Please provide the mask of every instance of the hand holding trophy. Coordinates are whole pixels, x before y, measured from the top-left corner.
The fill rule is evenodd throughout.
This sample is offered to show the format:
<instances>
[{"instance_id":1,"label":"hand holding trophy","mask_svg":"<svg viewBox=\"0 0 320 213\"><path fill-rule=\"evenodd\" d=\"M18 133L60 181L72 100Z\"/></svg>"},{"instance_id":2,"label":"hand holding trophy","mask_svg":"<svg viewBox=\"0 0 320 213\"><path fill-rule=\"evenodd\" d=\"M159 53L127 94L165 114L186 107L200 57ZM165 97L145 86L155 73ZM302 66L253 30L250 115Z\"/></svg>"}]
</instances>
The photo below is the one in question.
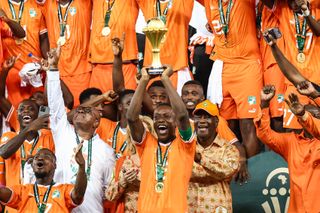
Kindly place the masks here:
<instances>
[{"instance_id":1,"label":"hand holding trophy","mask_svg":"<svg viewBox=\"0 0 320 213\"><path fill-rule=\"evenodd\" d=\"M161 64L160 57L160 48L161 42L166 33L168 29L166 27L164 23L159 17L156 17L151 19L147 22L147 26L143 29L143 31L150 42L152 47L152 62L151 67L147 69L149 75L161 75L164 70L164 66Z\"/></svg>"}]
</instances>

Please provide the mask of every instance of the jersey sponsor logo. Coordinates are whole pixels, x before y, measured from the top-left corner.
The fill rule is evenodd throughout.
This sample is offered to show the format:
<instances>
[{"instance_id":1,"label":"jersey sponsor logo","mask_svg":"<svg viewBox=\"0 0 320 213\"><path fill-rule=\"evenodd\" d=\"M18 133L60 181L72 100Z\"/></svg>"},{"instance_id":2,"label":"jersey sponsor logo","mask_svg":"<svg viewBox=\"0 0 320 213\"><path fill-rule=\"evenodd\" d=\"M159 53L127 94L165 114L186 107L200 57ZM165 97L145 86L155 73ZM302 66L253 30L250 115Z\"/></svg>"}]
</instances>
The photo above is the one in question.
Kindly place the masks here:
<instances>
[{"instance_id":1,"label":"jersey sponsor logo","mask_svg":"<svg viewBox=\"0 0 320 213\"><path fill-rule=\"evenodd\" d=\"M29 10L29 14L31 18L33 18L37 16L37 13L35 9L34 8L30 8Z\"/></svg>"},{"instance_id":2,"label":"jersey sponsor logo","mask_svg":"<svg viewBox=\"0 0 320 213\"><path fill-rule=\"evenodd\" d=\"M76 13L77 12L75 7L70 7L69 11L71 16L74 16Z\"/></svg>"},{"instance_id":3,"label":"jersey sponsor logo","mask_svg":"<svg viewBox=\"0 0 320 213\"><path fill-rule=\"evenodd\" d=\"M254 96L248 96L248 101L249 105L255 105L256 103L256 97Z\"/></svg>"},{"instance_id":4,"label":"jersey sponsor logo","mask_svg":"<svg viewBox=\"0 0 320 213\"><path fill-rule=\"evenodd\" d=\"M278 103L282 103L284 100L284 95L283 94L279 94L278 93L277 98Z\"/></svg>"}]
</instances>

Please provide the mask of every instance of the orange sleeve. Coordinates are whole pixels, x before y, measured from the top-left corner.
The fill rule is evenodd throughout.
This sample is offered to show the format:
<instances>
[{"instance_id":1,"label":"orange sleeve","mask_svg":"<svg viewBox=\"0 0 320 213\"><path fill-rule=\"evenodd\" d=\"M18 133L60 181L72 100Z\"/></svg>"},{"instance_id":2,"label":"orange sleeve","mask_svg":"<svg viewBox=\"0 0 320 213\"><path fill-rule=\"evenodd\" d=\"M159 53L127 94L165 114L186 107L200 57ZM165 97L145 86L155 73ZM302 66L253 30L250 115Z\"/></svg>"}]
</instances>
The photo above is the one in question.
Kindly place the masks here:
<instances>
[{"instance_id":1,"label":"orange sleeve","mask_svg":"<svg viewBox=\"0 0 320 213\"><path fill-rule=\"evenodd\" d=\"M40 25L40 33L39 34L41 35L45 33L47 33L47 28L45 20L44 15L42 15Z\"/></svg>"},{"instance_id":2,"label":"orange sleeve","mask_svg":"<svg viewBox=\"0 0 320 213\"><path fill-rule=\"evenodd\" d=\"M3 158L1 156L0 159L0 185L6 185L5 170L5 162Z\"/></svg>"},{"instance_id":3,"label":"orange sleeve","mask_svg":"<svg viewBox=\"0 0 320 213\"><path fill-rule=\"evenodd\" d=\"M146 129L144 129L144 134L141 142L137 142L132 139L133 144L134 143L139 156L141 158L143 154L146 142L147 143L151 143L151 140L155 139L154 138L150 132L146 131Z\"/></svg>"},{"instance_id":4,"label":"orange sleeve","mask_svg":"<svg viewBox=\"0 0 320 213\"><path fill-rule=\"evenodd\" d=\"M17 133L20 129L20 125L18 119L18 117L16 109L12 106L9 113L6 118L6 120L9 124L11 128L13 128Z\"/></svg>"},{"instance_id":5,"label":"orange sleeve","mask_svg":"<svg viewBox=\"0 0 320 213\"><path fill-rule=\"evenodd\" d=\"M73 209L74 208L78 206L73 202L71 195L72 192L74 188L74 185L70 184L61 185L64 187L64 196L66 205L69 210Z\"/></svg>"},{"instance_id":6,"label":"orange sleeve","mask_svg":"<svg viewBox=\"0 0 320 213\"><path fill-rule=\"evenodd\" d=\"M7 28L6 25L2 25L3 22L1 21L2 22L0 26L1 26L1 37L3 38L12 37L13 35L11 30L8 26Z\"/></svg>"},{"instance_id":7,"label":"orange sleeve","mask_svg":"<svg viewBox=\"0 0 320 213\"><path fill-rule=\"evenodd\" d=\"M229 127L227 121L223 118L220 116L219 115L219 120L217 128L218 135L222 138L226 140L231 144L232 144L238 141L237 137L235 135Z\"/></svg>"},{"instance_id":8,"label":"orange sleeve","mask_svg":"<svg viewBox=\"0 0 320 213\"><path fill-rule=\"evenodd\" d=\"M306 112L304 116L300 117L298 120L299 122L304 128L305 129L316 138L319 139L320 139L320 120L315 118L308 112Z\"/></svg>"},{"instance_id":9,"label":"orange sleeve","mask_svg":"<svg viewBox=\"0 0 320 213\"><path fill-rule=\"evenodd\" d=\"M0 145L1 147L4 143L5 144L18 134L14 133L16 132L7 132L3 134L1 138Z\"/></svg>"},{"instance_id":10,"label":"orange sleeve","mask_svg":"<svg viewBox=\"0 0 320 213\"><path fill-rule=\"evenodd\" d=\"M287 159L289 151L291 141L289 141L293 138L290 136L294 133L278 133L272 130L270 126L270 121L269 108L264 108L259 112L254 120L254 123L256 127L256 132L259 139L273 150L282 156L286 159Z\"/></svg>"},{"instance_id":11,"label":"orange sleeve","mask_svg":"<svg viewBox=\"0 0 320 213\"><path fill-rule=\"evenodd\" d=\"M12 192L12 193L11 197L7 203L3 203L3 204L12 208L17 209L21 206L20 205L22 202L21 197L22 199L22 192L25 193L29 193L26 191L26 187L22 185L17 185L9 188Z\"/></svg>"}]
</instances>

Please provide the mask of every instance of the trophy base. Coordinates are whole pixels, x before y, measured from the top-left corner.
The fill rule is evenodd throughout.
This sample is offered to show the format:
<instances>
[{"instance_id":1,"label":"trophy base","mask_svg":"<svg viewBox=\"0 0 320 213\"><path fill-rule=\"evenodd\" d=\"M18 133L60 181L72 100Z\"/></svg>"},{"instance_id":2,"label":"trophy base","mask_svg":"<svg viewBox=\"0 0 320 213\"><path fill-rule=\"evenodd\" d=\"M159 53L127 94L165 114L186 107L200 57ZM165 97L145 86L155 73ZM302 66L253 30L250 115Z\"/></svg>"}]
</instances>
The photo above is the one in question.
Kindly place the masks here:
<instances>
[{"instance_id":1,"label":"trophy base","mask_svg":"<svg viewBox=\"0 0 320 213\"><path fill-rule=\"evenodd\" d=\"M148 74L151 75L161 75L163 72L165 68L166 67L151 67L147 69Z\"/></svg>"}]
</instances>

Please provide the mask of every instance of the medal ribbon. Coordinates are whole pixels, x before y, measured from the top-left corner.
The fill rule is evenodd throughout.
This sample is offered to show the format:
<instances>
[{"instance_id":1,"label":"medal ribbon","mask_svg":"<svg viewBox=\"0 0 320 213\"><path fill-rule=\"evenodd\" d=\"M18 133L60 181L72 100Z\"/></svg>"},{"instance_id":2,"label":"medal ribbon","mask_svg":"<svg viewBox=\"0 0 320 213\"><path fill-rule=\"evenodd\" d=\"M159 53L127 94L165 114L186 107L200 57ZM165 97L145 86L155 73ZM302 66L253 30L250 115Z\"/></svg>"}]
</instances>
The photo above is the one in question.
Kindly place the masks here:
<instances>
[{"instance_id":1,"label":"medal ribbon","mask_svg":"<svg viewBox=\"0 0 320 213\"><path fill-rule=\"evenodd\" d=\"M229 1L226 12L226 16L224 16L224 14L222 0L218 0L219 13L220 17L220 21L222 25L222 29L224 33L224 34L226 38L229 31L230 14L231 10L233 6L233 0L229 0Z\"/></svg>"},{"instance_id":2,"label":"medal ribbon","mask_svg":"<svg viewBox=\"0 0 320 213\"><path fill-rule=\"evenodd\" d=\"M63 37L65 34L66 22L67 20L69 7L70 7L73 1L74 0L70 0L66 8L66 10L64 16L62 14L61 4L59 0L58 5L58 17L60 25L60 37Z\"/></svg>"},{"instance_id":3,"label":"medal ribbon","mask_svg":"<svg viewBox=\"0 0 320 213\"><path fill-rule=\"evenodd\" d=\"M46 208L47 203L51 189L54 184L53 180L50 185L46 191L44 195L42 203L40 203L40 199L37 183L35 182L33 189L34 189L34 193L35 199L38 209L38 213L44 213Z\"/></svg>"},{"instance_id":4,"label":"medal ribbon","mask_svg":"<svg viewBox=\"0 0 320 213\"><path fill-rule=\"evenodd\" d=\"M118 123L114 131L112 141L112 147L114 150L114 152L116 152L117 137L119 129L120 129L120 123ZM126 140L122 145L118 153L115 153L116 155L116 160L118 160L122 155L126 148L128 144Z\"/></svg>"},{"instance_id":5,"label":"medal ribbon","mask_svg":"<svg viewBox=\"0 0 320 213\"><path fill-rule=\"evenodd\" d=\"M23 143L20 148L21 165L22 173L22 177L24 177L24 169L26 161L26 153L25 148ZM33 155L32 154L38 142L39 138L39 134L37 134L36 138L35 138L31 148L29 152L29 155Z\"/></svg>"},{"instance_id":6,"label":"medal ribbon","mask_svg":"<svg viewBox=\"0 0 320 213\"><path fill-rule=\"evenodd\" d=\"M160 145L158 144L157 152L157 156L156 173L156 181L159 182L163 182L164 174L164 169L166 166L168 155L169 154L168 152L171 145L167 146L163 159L162 158L162 153Z\"/></svg>"},{"instance_id":7,"label":"medal ribbon","mask_svg":"<svg viewBox=\"0 0 320 213\"><path fill-rule=\"evenodd\" d=\"M88 150L87 165L86 173L88 181L90 178L91 172L92 156L92 138L88 140ZM78 135L75 131L76 136L76 140L78 145L80 144L80 140Z\"/></svg>"},{"instance_id":8,"label":"medal ribbon","mask_svg":"<svg viewBox=\"0 0 320 213\"><path fill-rule=\"evenodd\" d=\"M168 4L167 5L162 14L161 9L161 7L160 0L157 0L156 3L156 9L157 17L159 17L166 25L166 17L168 13L169 9L171 9L173 4L173 0L169 0Z\"/></svg>"},{"instance_id":9,"label":"medal ribbon","mask_svg":"<svg viewBox=\"0 0 320 213\"><path fill-rule=\"evenodd\" d=\"M295 22L296 32L296 40L298 48L299 53L302 53L304 48L306 37L306 28L307 24L306 17L304 17L302 26L302 30L300 27L300 23L299 21L298 14L296 13L294 13Z\"/></svg>"},{"instance_id":10,"label":"medal ribbon","mask_svg":"<svg viewBox=\"0 0 320 213\"><path fill-rule=\"evenodd\" d=\"M21 21L24 9L24 0L21 0L19 9L18 18L17 20L17 18L13 4L9 1L11 0L8 0L8 2L12 16L13 19L18 21L19 25L20 24L20 20Z\"/></svg>"},{"instance_id":11,"label":"medal ribbon","mask_svg":"<svg viewBox=\"0 0 320 213\"><path fill-rule=\"evenodd\" d=\"M110 20L111 14L115 1L115 0L110 4L110 0L107 0L108 4L108 8L105 15L104 26L104 27L108 27L109 26L109 22Z\"/></svg>"}]
</instances>

